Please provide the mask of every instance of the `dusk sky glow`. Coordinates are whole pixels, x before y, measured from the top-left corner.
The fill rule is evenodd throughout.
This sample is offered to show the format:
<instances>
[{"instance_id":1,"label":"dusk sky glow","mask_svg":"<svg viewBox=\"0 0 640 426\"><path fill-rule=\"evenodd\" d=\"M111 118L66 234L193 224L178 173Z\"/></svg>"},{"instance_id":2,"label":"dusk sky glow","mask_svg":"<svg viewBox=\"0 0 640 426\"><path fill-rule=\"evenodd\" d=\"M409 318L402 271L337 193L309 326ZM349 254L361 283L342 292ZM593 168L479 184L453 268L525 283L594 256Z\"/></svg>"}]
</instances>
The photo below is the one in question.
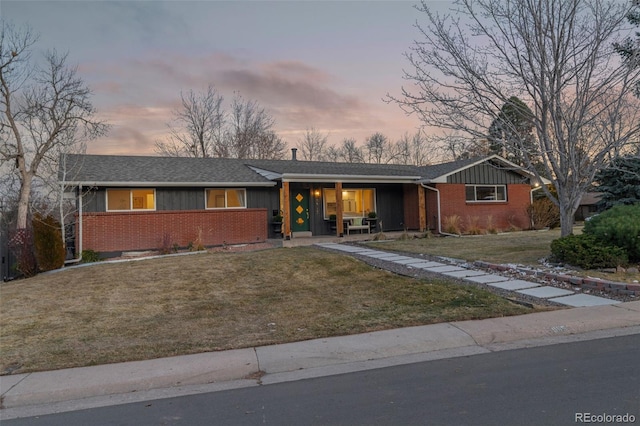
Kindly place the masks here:
<instances>
[{"instance_id":1,"label":"dusk sky glow","mask_svg":"<svg viewBox=\"0 0 640 426\"><path fill-rule=\"evenodd\" d=\"M344 138L353 137L360 144L374 132L381 132L395 142L406 132L414 133L420 124L416 117L407 117L399 106L381 101L387 93L398 95L403 84L402 70L410 65L403 55L419 35L414 25L420 14L414 7L415 1L234 1L171 1L100 1L11 1L1 0L0 15L15 25L28 24L41 36L35 54L54 48L61 52L69 51L68 60L93 91L92 99L100 118L113 125L108 135L89 144L87 152L95 154L152 154L154 141L164 139L172 112L180 104L180 91L203 91L211 83L223 95L227 105L237 90L244 98L258 101L275 119L277 132L292 148L308 127L329 134L329 143L340 143ZM450 2L429 2L430 7L446 9Z\"/></svg>"}]
</instances>

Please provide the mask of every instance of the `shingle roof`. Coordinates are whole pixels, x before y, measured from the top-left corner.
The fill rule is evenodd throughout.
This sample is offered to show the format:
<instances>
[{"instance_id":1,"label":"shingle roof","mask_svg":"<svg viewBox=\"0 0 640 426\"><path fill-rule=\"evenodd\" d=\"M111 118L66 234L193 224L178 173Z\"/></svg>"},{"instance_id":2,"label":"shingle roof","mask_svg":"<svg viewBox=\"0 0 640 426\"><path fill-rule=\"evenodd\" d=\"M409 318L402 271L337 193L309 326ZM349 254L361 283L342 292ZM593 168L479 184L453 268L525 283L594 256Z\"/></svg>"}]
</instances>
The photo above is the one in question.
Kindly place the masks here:
<instances>
[{"instance_id":1,"label":"shingle roof","mask_svg":"<svg viewBox=\"0 0 640 426\"><path fill-rule=\"evenodd\" d=\"M381 164L359 163L319 162L312 161L287 160L244 160L245 164L261 169L266 170L280 174L294 174L350 176L382 176L405 177L416 177L420 176L420 172L416 166L410 166Z\"/></svg>"},{"instance_id":2,"label":"shingle roof","mask_svg":"<svg viewBox=\"0 0 640 426\"><path fill-rule=\"evenodd\" d=\"M59 179L71 183L91 185L113 185L142 184L186 186L203 186L217 184L252 186L273 186L276 179L285 179L287 175L296 177L333 176L347 179L358 177L380 182L387 178L394 181L419 182L428 182L494 157L478 157L423 167L399 165L360 163L318 162L294 160L266 160L207 158L95 155L68 155L66 163L69 171L63 180L63 167L59 172Z\"/></svg>"},{"instance_id":3,"label":"shingle roof","mask_svg":"<svg viewBox=\"0 0 640 426\"><path fill-rule=\"evenodd\" d=\"M67 162L69 171L66 180L72 182L91 184L123 183L188 184L235 183L239 184L270 185L275 184L251 170L241 161L236 159L165 157L134 156L92 155L68 155ZM59 172L59 179L62 180L62 168Z\"/></svg>"},{"instance_id":4,"label":"shingle roof","mask_svg":"<svg viewBox=\"0 0 640 426\"><path fill-rule=\"evenodd\" d=\"M420 174L424 180L431 180L454 172L472 165L488 157L473 157L471 158L458 160L439 164L420 167Z\"/></svg>"}]
</instances>

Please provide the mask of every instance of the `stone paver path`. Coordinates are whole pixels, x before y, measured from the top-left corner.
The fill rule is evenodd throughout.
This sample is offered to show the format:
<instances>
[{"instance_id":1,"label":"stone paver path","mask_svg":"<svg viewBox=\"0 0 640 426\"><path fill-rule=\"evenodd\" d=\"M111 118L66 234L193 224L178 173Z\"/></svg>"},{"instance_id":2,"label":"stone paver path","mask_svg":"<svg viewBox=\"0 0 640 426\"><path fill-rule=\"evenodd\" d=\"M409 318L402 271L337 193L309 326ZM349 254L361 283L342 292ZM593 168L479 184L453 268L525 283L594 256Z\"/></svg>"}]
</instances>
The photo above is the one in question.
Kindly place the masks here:
<instances>
[{"instance_id":1,"label":"stone paver path","mask_svg":"<svg viewBox=\"0 0 640 426\"><path fill-rule=\"evenodd\" d=\"M570 290L547 286L542 286L538 283L524 280L514 279L503 276L448 263L429 261L418 257L414 257L383 251L336 243L316 244L324 248L339 251L345 254L358 255L372 258L387 262L441 274L449 277L460 278L464 281L479 283L504 290L515 292L532 297L548 300L571 307L579 307L608 305L620 303L619 301L596 296L576 293Z\"/></svg>"}]
</instances>

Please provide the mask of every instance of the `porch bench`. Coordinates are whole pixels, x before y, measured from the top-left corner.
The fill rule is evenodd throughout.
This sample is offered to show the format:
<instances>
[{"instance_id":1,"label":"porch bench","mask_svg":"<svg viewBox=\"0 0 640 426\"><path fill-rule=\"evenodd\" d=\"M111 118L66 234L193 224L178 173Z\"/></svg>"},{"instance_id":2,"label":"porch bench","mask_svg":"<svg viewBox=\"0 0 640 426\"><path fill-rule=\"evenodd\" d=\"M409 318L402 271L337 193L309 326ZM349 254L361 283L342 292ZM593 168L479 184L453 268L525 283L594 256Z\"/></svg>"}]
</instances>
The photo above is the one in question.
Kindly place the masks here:
<instances>
[{"instance_id":1,"label":"porch bench","mask_svg":"<svg viewBox=\"0 0 640 426\"><path fill-rule=\"evenodd\" d=\"M367 231L370 235L371 231L371 230L368 222L362 218L351 218L353 219L349 219L346 223L347 231L347 235L349 235L351 230L361 230L359 231L367 230Z\"/></svg>"}]
</instances>

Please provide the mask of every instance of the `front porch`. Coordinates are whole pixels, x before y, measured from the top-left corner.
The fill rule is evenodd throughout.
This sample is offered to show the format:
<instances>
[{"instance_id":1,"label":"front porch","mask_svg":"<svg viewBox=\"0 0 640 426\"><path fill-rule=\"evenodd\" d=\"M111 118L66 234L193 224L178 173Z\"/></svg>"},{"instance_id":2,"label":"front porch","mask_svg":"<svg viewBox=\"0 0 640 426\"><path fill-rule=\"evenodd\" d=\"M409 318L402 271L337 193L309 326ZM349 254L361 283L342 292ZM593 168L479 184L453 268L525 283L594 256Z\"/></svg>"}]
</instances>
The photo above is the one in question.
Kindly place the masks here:
<instances>
[{"instance_id":1,"label":"front porch","mask_svg":"<svg viewBox=\"0 0 640 426\"><path fill-rule=\"evenodd\" d=\"M274 209L271 220L270 236L282 235L284 240L290 240L302 237L329 237L340 238L345 235L356 233L366 234L361 238L371 238L379 231L400 231L404 229L421 230L426 229L426 213L424 199L424 191L419 185L403 182L377 182L372 182L292 182L284 181L279 191L278 209Z\"/></svg>"}]
</instances>

